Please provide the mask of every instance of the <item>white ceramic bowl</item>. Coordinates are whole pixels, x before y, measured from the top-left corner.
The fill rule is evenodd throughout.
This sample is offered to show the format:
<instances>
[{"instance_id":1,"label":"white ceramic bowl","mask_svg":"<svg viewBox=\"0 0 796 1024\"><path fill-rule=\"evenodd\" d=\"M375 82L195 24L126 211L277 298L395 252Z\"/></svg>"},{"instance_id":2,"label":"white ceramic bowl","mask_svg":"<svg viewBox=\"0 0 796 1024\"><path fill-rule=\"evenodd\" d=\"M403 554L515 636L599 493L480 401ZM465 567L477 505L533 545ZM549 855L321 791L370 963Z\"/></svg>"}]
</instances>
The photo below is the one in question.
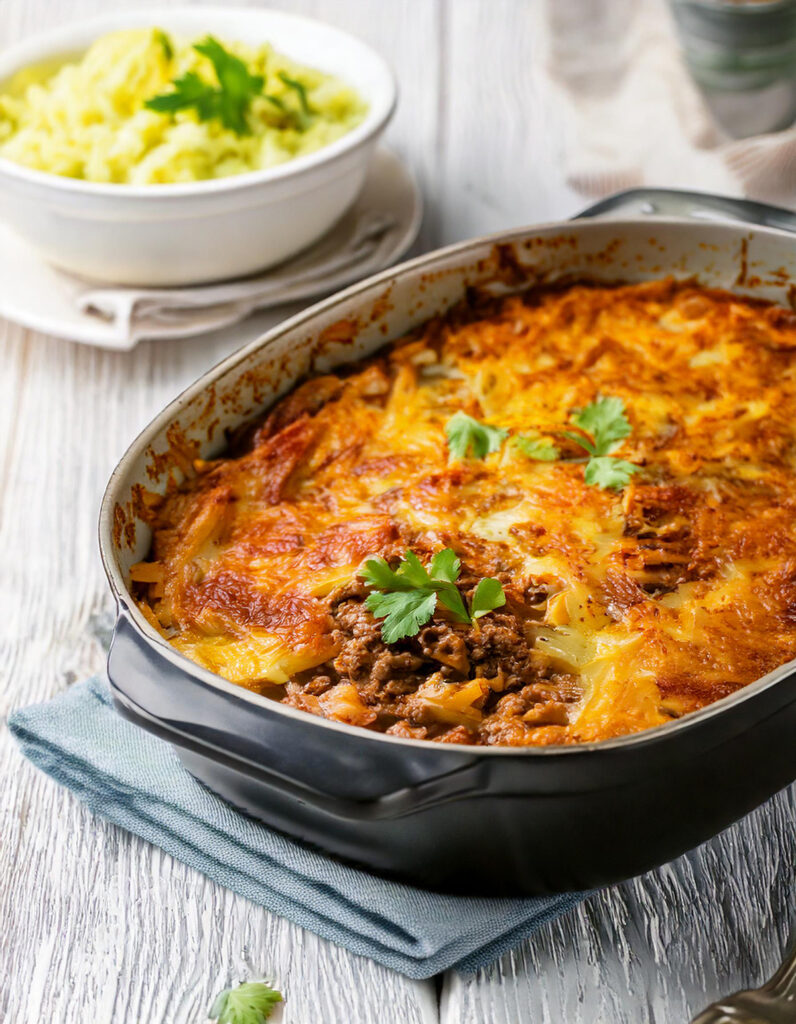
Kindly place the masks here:
<instances>
[{"instance_id":1,"label":"white ceramic bowl","mask_svg":"<svg viewBox=\"0 0 796 1024\"><path fill-rule=\"evenodd\" d=\"M397 97L393 75L384 60L358 39L320 22L267 9L205 7L159 8L111 15L68 25L10 47L0 57L0 82L19 69L59 55L79 53L104 33L122 28L155 24L177 35L195 39L210 33L224 39L257 44L267 41L295 60L339 76L360 93L370 106L362 124L328 146L271 169L195 183L141 186L98 184L37 171L0 158L0 216L52 264L95 280L132 285L179 285L236 277L276 264L312 244L338 220L355 199L363 183L370 156L393 111Z\"/></svg>"}]
</instances>

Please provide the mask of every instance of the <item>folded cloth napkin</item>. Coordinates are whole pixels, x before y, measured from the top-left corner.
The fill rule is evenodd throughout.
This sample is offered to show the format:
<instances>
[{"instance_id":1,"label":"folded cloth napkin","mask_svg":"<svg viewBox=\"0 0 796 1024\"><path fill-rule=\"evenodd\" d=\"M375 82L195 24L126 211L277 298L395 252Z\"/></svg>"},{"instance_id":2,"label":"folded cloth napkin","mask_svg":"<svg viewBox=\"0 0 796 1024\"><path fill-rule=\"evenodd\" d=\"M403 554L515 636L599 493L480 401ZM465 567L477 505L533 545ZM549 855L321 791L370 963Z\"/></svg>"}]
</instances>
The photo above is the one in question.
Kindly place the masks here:
<instances>
[{"instance_id":1,"label":"folded cloth napkin","mask_svg":"<svg viewBox=\"0 0 796 1024\"><path fill-rule=\"evenodd\" d=\"M8 725L28 760L74 793L96 814L138 835L235 892L360 955L367 956L412 978L426 978L452 967L468 972L483 966L526 938L545 922L570 910L581 897L574 895L519 899L471 898L437 894L379 878L326 857L242 815L202 786L184 769L172 747L122 719L114 710L107 683L97 677L73 686L49 702L20 709L10 715Z\"/></svg>"},{"instance_id":2,"label":"folded cloth napkin","mask_svg":"<svg viewBox=\"0 0 796 1024\"><path fill-rule=\"evenodd\" d=\"M246 278L194 286L149 288L97 286L87 290L85 281L62 275L58 280L80 312L95 321L101 320L107 348L130 349L141 339L162 339L191 335L232 325L258 310L321 297L382 270L396 261L416 239L422 214L422 198L410 171L397 156L382 148L374 153L362 188L354 203L321 239L281 264Z\"/></svg>"},{"instance_id":3,"label":"folded cloth napkin","mask_svg":"<svg viewBox=\"0 0 796 1024\"><path fill-rule=\"evenodd\" d=\"M221 283L182 288L163 288L103 287L80 292L75 301L81 312L96 315L113 325L119 337L132 343L143 338L164 338L202 330L212 330L238 322L256 310L328 294L352 282L383 269L404 245L406 226L391 215L363 208L354 210L330 233L312 248L278 267L248 278Z\"/></svg>"}]
</instances>

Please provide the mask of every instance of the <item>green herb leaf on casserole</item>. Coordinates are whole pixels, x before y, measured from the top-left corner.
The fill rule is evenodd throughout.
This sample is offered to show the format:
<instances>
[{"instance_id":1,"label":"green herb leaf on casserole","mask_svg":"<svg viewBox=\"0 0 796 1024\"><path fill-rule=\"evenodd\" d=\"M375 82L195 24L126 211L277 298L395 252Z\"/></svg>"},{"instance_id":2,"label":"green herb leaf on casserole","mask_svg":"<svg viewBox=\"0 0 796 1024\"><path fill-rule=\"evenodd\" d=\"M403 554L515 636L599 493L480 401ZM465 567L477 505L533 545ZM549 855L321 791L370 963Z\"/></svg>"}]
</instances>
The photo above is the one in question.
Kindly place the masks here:
<instances>
[{"instance_id":1,"label":"green herb leaf on casserole","mask_svg":"<svg viewBox=\"0 0 796 1024\"><path fill-rule=\"evenodd\" d=\"M559 456L559 451L552 443L537 436L522 434L513 436L512 441L522 454L531 459L541 461L555 461Z\"/></svg>"},{"instance_id":2,"label":"green herb leaf on casserole","mask_svg":"<svg viewBox=\"0 0 796 1024\"><path fill-rule=\"evenodd\" d=\"M456 585L462 564L453 550L447 547L434 555L428 571L415 553L408 551L394 571L381 556L367 559L359 574L366 584L374 589L366 599L366 606L376 618L383 618L382 637L387 644L417 634L422 626L431 619L439 601L458 622L471 625L476 619L505 603L505 596L500 582L492 578L482 579L476 587L468 609Z\"/></svg>"},{"instance_id":3,"label":"green herb leaf on casserole","mask_svg":"<svg viewBox=\"0 0 796 1024\"><path fill-rule=\"evenodd\" d=\"M382 626L382 637L386 643L393 643L400 639L415 635L419 632L421 626L430 620L436 607L437 595L435 591L424 587L413 591L397 591L389 593L374 592L368 595L365 604L375 617L384 619Z\"/></svg>"},{"instance_id":4,"label":"green herb leaf on casserole","mask_svg":"<svg viewBox=\"0 0 796 1024\"><path fill-rule=\"evenodd\" d=\"M497 608L505 605L506 601L502 586L497 579L488 577L480 580L472 596L470 607L470 617L474 620Z\"/></svg>"},{"instance_id":5,"label":"green herb leaf on casserole","mask_svg":"<svg viewBox=\"0 0 796 1024\"><path fill-rule=\"evenodd\" d=\"M600 398L583 408L574 411L569 419L578 431L556 431L562 436L575 443L589 455L584 478L587 484L609 489L618 489L627 485L631 475L639 469L628 462L613 458L612 453L633 429L625 414L625 402L616 396ZM481 422L459 410L445 425L451 459L463 459L469 456L480 459L500 449L510 434L509 430ZM511 436L511 443L527 458L538 461L551 462L560 458L559 448L534 432Z\"/></svg>"},{"instance_id":6,"label":"green herb leaf on casserole","mask_svg":"<svg viewBox=\"0 0 796 1024\"><path fill-rule=\"evenodd\" d=\"M603 397L581 409L575 410L571 417L571 422L591 437L592 445L588 449L593 456L604 456L609 454L617 447L618 443L631 433L631 426L625 414L625 403L620 397ZM568 434L571 439L578 440L578 435ZM585 447L582 437L578 442Z\"/></svg>"},{"instance_id":7,"label":"green herb leaf on casserole","mask_svg":"<svg viewBox=\"0 0 796 1024\"><path fill-rule=\"evenodd\" d=\"M458 579L460 572L461 564L460 560L451 548L446 548L433 556L430 566L430 576L434 579L440 581L446 581L453 583Z\"/></svg>"},{"instance_id":8,"label":"green herb leaf on casserole","mask_svg":"<svg viewBox=\"0 0 796 1024\"><path fill-rule=\"evenodd\" d=\"M584 480L589 485L593 485L606 489L622 489L628 484L632 475L639 471L639 467L625 460L610 456L591 457L585 468Z\"/></svg>"},{"instance_id":9,"label":"green herb leaf on casserole","mask_svg":"<svg viewBox=\"0 0 796 1024\"><path fill-rule=\"evenodd\" d=\"M465 459L470 451L475 459L484 459L488 454L498 451L509 434L508 430L480 422L459 410L447 423L445 428L451 457L457 459Z\"/></svg>"},{"instance_id":10,"label":"green herb leaf on casserole","mask_svg":"<svg viewBox=\"0 0 796 1024\"><path fill-rule=\"evenodd\" d=\"M584 433L562 432L564 436L584 449L590 456L585 468L584 477L586 484L608 489L621 489L629 483L631 476L640 469L630 462L616 458L611 454L630 433L632 428L625 414L625 402L617 397L603 397L581 409L575 410L570 421Z\"/></svg>"}]
</instances>

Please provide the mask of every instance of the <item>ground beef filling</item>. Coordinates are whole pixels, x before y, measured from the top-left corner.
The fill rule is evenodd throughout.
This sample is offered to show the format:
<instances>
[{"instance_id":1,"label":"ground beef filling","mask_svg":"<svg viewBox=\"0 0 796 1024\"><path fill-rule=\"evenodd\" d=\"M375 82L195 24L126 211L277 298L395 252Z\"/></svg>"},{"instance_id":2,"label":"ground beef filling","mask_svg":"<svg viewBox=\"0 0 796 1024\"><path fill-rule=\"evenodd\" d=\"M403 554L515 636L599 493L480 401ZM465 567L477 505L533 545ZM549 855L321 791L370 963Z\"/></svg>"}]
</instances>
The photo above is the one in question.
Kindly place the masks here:
<instances>
[{"instance_id":1,"label":"ground beef filling","mask_svg":"<svg viewBox=\"0 0 796 1024\"><path fill-rule=\"evenodd\" d=\"M398 736L466 744L532 744L561 742L573 706L581 696L574 677L552 674L535 663L527 622L508 606L483 617L475 627L452 623L438 614L416 636L388 645L381 638L381 625L364 606L364 592L345 596L332 606L333 638L340 651L333 660L300 675L287 684L283 702L316 714Z\"/></svg>"}]
</instances>

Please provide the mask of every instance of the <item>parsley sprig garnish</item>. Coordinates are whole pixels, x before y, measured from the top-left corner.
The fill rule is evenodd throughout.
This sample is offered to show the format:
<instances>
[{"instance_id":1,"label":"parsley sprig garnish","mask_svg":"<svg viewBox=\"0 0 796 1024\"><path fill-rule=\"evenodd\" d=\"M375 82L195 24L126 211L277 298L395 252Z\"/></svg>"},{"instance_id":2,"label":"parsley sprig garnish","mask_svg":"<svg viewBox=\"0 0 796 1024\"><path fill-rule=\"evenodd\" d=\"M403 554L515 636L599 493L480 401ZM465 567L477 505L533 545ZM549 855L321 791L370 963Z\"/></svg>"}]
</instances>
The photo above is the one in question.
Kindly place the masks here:
<instances>
[{"instance_id":1,"label":"parsley sprig garnish","mask_svg":"<svg viewBox=\"0 0 796 1024\"><path fill-rule=\"evenodd\" d=\"M246 982L233 989L225 989L218 995L209 1011L208 1016L219 1024L265 1024L277 1004L282 1001L282 994L264 982Z\"/></svg>"},{"instance_id":2,"label":"parsley sprig garnish","mask_svg":"<svg viewBox=\"0 0 796 1024\"><path fill-rule=\"evenodd\" d=\"M308 99L306 86L298 80L289 76L285 71L279 71L278 76L285 86L294 91L297 97L299 105L299 109L296 115L301 131L306 130L310 125L312 114L312 109L309 103Z\"/></svg>"},{"instance_id":3,"label":"parsley sprig garnish","mask_svg":"<svg viewBox=\"0 0 796 1024\"><path fill-rule=\"evenodd\" d=\"M448 421L445 428L451 457L461 459L467 457L468 451L472 451L473 458L483 459L489 454L500 449L509 432L501 428L482 423L459 410Z\"/></svg>"},{"instance_id":4,"label":"parsley sprig garnish","mask_svg":"<svg viewBox=\"0 0 796 1024\"><path fill-rule=\"evenodd\" d=\"M251 134L246 118L253 97L263 92L264 78L259 75L252 75L243 61L228 51L211 35L202 41L194 44L193 48L209 59L213 66L218 84L218 88L205 81L195 72L189 71L173 81L174 90L145 100L144 107L163 114L194 108L200 121L216 118L228 129L239 135Z\"/></svg>"},{"instance_id":5,"label":"parsley sprig garnish","mask_svg":"<svg viewBox=\"0 0 796 1024\"><path fill-rule=\"evenodd\" d=\"M171 61L174 56L174 50L172 42L169 36L162 29L155 29L154 34L155 38L160 45L164 56L167 61Z\"/></svg>"},{"instance_id":6,"label":"parsley sprig garnish","mask_svg":"<svg viewBox=\"0 0 796 1024\"><path fill-rule=\"evenodd\" d=\"M505 596L500 582L493 578L483 578L478 583L467 606L456 585L461 569L461 562L452 549L446 548L433 556L429 569L425 568L416 554L408 550L394 571L381 556L367 559L360 573L366 584L373 589L366 599L366 605L375 617L383 619L382 637L387 644L403 638L416 635L424 624L430 620L439 602L447 608L457 622L471 624L480 617L505 604Z\"/></svg>"},{"instance_id":7,"label":"parsley sprig garnish","mask_svg":"<svg viewBox=\"0 0 796 1024\"><path fill-rule=\"evenodd\" d=\"M146 108L162 114L173 114L181 110L194 109L200 121L218 119L224 127L241 136L251 134L247 116L253 99L260 94L282 113L292 118L301 132L310 126L312 112L304 85L284 72L277 73L280 80L297 95L296 109L289 108L282 98L264 93L265 80L263 76L252 74L244 62L229 51L214 37L210 36L192 46L196 51L209 59L215 71L217 86L206 81L195 72L190 71L173 80L173 90L153 97L143 102Z\"/></svg>"},{"instance_id":8,"label":"parsley sprig garnish","mask_svg":"<svg viewBox=\"0 0 796 1024\"><path fill-rule=\"evenodd\" d=\"M639 471L639 467L612 454L631 431L631 426L625 414L624 400L617 397L604 397L573 413L569 420L578 431L554 431L583 448L589 457L585 467L584 479L587 484L607 489L620 489L626 486L632 474ZM457 412L445 426L451 458L463 459L470 455L481 460L501 448L510 432L506 429L483 423L461 412ZM511 442L526 457L539 461L553 461L560 458L559 448L536 433L512 435Z\"/></svg>"},{"instance_id":9,"label":"parsley sprig garnish","mask_svg":"<svg viewBox=\"0 0 796 1024\"><path fill-rule=\"evenodd\" d=\"M620 489L626 486L632 476L639 468L632 463L615 457L611 454L631 432L631 426L625 414L624 400L617 397L603 397L583 408L575 411L570 420L582 433L566 431L562 435L583 448L590 456L585 468L585 483L608 489Z\"/></svg>"},{"instance_id":10,"label":"parsley sprig garnish","mask_svg":"<svg viewBox=\"0 0 796 1024\"><path fill-rule=\"evenodd\" d=\"M543 439L536 435L519 434L514 436L512 440L514 445L527 457L539 461L555 461L559 456L558 449L550 442Z\"/></svg>"}]
</instances>

